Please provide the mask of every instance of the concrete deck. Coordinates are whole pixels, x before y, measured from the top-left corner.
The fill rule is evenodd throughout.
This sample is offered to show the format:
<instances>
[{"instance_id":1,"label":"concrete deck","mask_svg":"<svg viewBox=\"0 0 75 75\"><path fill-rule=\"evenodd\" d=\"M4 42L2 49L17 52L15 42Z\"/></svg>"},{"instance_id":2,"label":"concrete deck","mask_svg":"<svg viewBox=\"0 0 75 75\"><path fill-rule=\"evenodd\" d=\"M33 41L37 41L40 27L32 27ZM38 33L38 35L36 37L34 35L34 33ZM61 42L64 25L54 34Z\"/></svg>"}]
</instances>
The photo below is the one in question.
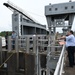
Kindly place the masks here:
<instances>
[{"instance_id":1,"label":"concrete deck","mask_svg":"<svg viewBox=\"0 0 75 75\"><path fill-rule=\"evenodd\" d=\"M75 64L73 68L69 67L69 63L67 55L66 56L66 57L64 69L65 73L62 75L75 75Z\"/></svg>"}]
</instances>

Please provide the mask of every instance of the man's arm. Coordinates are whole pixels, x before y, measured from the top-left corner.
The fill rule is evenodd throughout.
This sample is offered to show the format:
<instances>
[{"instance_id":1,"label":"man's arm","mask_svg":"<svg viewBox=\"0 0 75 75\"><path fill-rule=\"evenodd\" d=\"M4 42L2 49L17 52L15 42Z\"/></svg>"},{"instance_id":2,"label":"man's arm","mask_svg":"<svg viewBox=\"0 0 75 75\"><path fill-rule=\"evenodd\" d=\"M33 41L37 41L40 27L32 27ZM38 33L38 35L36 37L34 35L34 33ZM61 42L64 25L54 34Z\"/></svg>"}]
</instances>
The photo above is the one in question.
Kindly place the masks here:
<instances>
[{"instance_id":1,"label":"man's arm","mask_svg":"<svg viewBox=\"0 0 75 75\"><path fill-rule=\"evenodd\" d=\"M57 40L66 39L66 36L61 36L63 37L57 38L59 39Z\"/></svg>"}]
</instances>

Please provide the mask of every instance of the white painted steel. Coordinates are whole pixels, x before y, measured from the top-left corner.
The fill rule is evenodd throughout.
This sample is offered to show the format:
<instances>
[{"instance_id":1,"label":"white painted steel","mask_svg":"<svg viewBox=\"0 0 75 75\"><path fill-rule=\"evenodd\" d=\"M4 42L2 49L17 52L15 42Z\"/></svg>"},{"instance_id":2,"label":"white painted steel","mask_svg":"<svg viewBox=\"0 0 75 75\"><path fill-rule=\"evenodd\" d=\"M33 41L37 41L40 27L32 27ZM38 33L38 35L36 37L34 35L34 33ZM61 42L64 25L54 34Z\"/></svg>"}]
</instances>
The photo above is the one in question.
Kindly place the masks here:
<instances>
[{"instance_id":1,"label":"white painted steel","mask_svg":"<svg viewBox=\"0 0 75 75\"><path fill-rule=\"evenodd\" d=\"M64 45L61 52L57 65L55 70L54 75L63 75L62 74L63 69L62 71L63 68L63 64L64 66L63 62L64 62L63 56L64 58L65 49L65 45ZM60 69L61 67L61 71ZM62 63L62 64L61 65L61 63ZM59 73L60 73L61 74L59 74Z\"/></svg>"}]
</instances>

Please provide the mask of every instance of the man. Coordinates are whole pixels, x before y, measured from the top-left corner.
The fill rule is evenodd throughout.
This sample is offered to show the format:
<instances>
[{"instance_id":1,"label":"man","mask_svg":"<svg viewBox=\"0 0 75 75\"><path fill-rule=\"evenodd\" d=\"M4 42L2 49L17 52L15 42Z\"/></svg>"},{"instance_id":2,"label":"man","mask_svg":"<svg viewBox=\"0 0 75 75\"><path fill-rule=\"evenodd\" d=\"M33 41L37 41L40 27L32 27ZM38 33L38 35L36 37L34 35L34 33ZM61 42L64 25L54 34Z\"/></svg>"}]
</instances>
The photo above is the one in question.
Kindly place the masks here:
<instances>
[{"instance_id":1,"label":"man","mask_svg":"<svg viewBox=\"0 0 75 75\"><path fill-rule=\"evenodd\" d=\"M72 30L67 32L67 36L64 36L60 38L62 39L66 39L66 45L68 53L69 62L69 66L72 67L74 66L74 55L75 43L75 38L73 34L73 31Z\"/></svg>"},{"instance_id":2,"label":"man","mask_svg":"<svg viewBox=\"0 0 75 75\"><path fill-rule=\"evenodd\" d=\"M8 49L8 33L7 31L5 36L6 44L6 49Z\"/></svg>"},{"instance_id":3,"label":"man","mask_svg":"<svg viewBox=\"0 0 75 75\"><path fill-rule=\"evenodd\" d=\"M15 49L15 40L17 35L16 35L15 31L13 31L11 36L12 40L12 49Z\"/></svg>"}]
</instances>

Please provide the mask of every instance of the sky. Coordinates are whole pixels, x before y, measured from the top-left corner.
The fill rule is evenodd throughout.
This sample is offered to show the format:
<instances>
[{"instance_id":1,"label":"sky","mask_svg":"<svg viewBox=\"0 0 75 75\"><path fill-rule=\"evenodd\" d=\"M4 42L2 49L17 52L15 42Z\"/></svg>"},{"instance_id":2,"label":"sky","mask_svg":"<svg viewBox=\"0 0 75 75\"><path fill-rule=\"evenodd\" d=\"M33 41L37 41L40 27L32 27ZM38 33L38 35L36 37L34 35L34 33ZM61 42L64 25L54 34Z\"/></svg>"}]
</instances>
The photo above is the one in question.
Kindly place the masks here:
<instances>
[{"instance_id":1,"label":"sky","mask_svg":"<svg viewBox=\"0 0 75 75\"><path fill-rule=\"evenodd\" d=\"M12 2L16 5L21 8L34 18L36 20L40 23L46 25L47 25L46 19L45 16L45 6L51 4L49 3L53 4L67 2L69 2L69 0L0 0L0 32L3 31L11 31L12 29L12 14L13 12L4 6L3 3L7 2L8 1ZM74 26L75 27L74 25L72 29L75 30ZM75 0L71 0L74 1L75 1Z\"/></svg>"}]
</instances>

